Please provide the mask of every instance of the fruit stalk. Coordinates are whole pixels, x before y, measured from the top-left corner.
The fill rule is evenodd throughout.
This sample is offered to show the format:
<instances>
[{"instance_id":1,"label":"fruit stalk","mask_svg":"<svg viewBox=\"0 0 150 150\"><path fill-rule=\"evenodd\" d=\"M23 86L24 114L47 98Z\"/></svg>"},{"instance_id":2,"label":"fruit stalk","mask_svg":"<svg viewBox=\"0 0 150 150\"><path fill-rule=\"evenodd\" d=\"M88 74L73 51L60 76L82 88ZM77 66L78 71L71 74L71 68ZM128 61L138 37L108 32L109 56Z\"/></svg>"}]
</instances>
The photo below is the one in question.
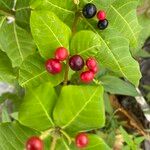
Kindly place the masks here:
<instances>
[{"instance_id":1,"label":"fruit stalk","mask_svg":"<svg viewBox=\"0 0 150 150\"><path fill-rule=\"evenodd\" d=\"M63 85L65 85L63 86L67 85L68 79L69 67L69 58L67 58L66 63L66 68L65 72Z\"/></svg>"},{"instance_id":2,"label":"fruit stalk","mask_svg":"<svg viewBox=\"0 0 150 150\"><path fill-rule=\"evenodd\" d=\"M50 145L50 150L55 150L56 145L57 141L57 137L54 136L52 140L51 147Z\"/></svg>"}]
</instances>

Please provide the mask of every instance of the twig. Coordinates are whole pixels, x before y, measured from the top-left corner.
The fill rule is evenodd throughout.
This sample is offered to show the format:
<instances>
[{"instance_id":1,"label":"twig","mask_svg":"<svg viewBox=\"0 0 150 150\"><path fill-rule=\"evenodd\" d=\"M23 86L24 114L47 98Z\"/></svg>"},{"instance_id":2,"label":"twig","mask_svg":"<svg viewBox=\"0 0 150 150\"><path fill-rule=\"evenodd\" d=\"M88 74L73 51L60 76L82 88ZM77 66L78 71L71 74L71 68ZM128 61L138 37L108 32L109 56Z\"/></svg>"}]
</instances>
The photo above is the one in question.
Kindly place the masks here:
<instances>
[{"instance_id":1,"label":"twig","mask_svg":"<svg viewBox=\"0 0 150 150\"><path fill-rule=\"evenodd\" d=\"M75 16L72 28L72 36L76 33L76 29L78 21L80 14L81 13L77 12L76 11ZM66 62L66 68L65 72L63 85L67 85L68 80L69 66L69 57Z\"/></svg>"},{"instance_id":2,"label":"twig","mask_svg":"<svg viewBox=\"0 0 150 150\"><path fill-rule=\"evenodd\" d=\"M112 105L115 109L119 109L117 110L119 111L125 116L129 119L130 126L131 124L136 130L137 128L138 133L144 136L148 136L148 135L144 130L143 126L142 125L135 117L132 113L126 110L124 110L126 109L122 107L118 101L119 100L115 97L117 96L112 95L111 94L110 99L112 103Z\"/></svg>"},{"instance_id":3,"label":"twig","mask_svg":"<svg viewBox=\"0 0 150 150\"><path fill-rule=\"evenodd\" d=\"M63 85L65 85L63 86L67 85L68 79L69 67L69 57L66 62L66 68L65 72Z\"/></svg>"}]
</instances>

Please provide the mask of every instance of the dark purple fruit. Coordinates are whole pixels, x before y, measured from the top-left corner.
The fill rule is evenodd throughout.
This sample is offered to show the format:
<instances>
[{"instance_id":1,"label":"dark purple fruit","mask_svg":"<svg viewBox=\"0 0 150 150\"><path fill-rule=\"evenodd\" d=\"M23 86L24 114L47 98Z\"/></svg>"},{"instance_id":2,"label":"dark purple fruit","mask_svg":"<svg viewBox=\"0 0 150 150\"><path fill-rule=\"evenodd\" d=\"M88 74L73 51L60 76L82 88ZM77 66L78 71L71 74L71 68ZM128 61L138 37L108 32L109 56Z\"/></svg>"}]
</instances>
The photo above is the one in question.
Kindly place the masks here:
<instances>
[{"instance_id":1,"label":"dark purple fruit","mask_svg":"<svg viewBox=\"0 0 150 150\"><path fill-rule=\"evenodd\" d=\"M82 57L78 55L73 55L69 60L69 65L72 70L77 71L81 70L84 66L84 61Z\"/></svg>"},{"instance_id":2,"label":"dark purple fruit","mask_svg":"<svg viewBox=\"0 0 150 150\"><path fill-rule=\"evenodd\" d=\"M108 24L108 20L106 19L104 20L100 20L98 23L98 28L101 30L103 30L107 28Z\"/></svg>"},{"instance_id":3,"label":"dark purple fruit","mask_svg":"<svg viewBox=\"0 0 150 150\"><path fill-rule=\"evenodd\" d=\"M97 9L95 5L91 3L89 3L85 5L82 11L84 17L87 18L92 18L96 15L97 11Z\"/></svg>"}]
</instances>

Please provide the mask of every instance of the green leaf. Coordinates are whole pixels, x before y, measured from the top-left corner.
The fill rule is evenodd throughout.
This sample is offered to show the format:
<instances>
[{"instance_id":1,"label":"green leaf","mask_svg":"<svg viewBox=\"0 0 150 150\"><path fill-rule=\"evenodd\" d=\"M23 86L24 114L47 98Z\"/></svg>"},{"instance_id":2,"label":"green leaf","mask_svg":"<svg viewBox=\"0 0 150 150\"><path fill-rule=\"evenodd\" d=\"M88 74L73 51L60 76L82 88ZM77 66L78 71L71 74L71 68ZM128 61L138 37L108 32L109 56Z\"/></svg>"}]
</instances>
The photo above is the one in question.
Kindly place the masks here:
<instances>
[{"instance_id":1,"label":"green leaf","mask_svg":"<svg viewBox=\"0 0 150 150\"><path fill-rule=\"evenodd\" d=\"M120 128L121 133L123 136L123 138L126 143L130 146L132 146L133 142L132 137L130 137L130 136L121 126Z\"/></svg>"},{"instance_id":2,"label":"green leaf","mask_svg":"<svg viewBox=\"0 0 150 150\"><path fill-rule=\"evenodd\" d=\"M39 134L33 130L30 129L26 127L22 126L19 124L15 122L13 123L4 123L0 124L0 149L3 150L20 150L24 149L24 147L26 140L31 136Z\"/></svg>"},{"instance_id":3,"label":"green leaf","mask_svg":"<svg viewBox=\"0 0 150 150\"><path fill-rule=\"evenodd\" d=\"M4 104L2 107L2 123L9 122L11 122L11 120L6 106Z\"/></svg>"},{"instance_id":4,"label":"green leaf","mask_svg":"<svg viewBox=\"0 0 150 150\"><path fill-rule=\"evenodd\" d=\"M12 82L15 78L15 74L13 69L12 66L11 62L7 55L3 52L0 50L0 81Z\"/></svg>"},{"instance_id":5,"label":"green leaf","mask_svg":"<svg viewBox=\"0 0 150 150\"><path fill-rule=\"evenodd\" d=\"M97 59L99 63L104 65L105 67L114 72L118 75L123 77L128 80L132 83L137 86L141 77L140 68L139 70L139 65L132 57L129 50L129 43L126 38L123 37L119 35L118 34L115 29L109 28L105 31L101 32L97 31L94 26L96 22L89 22L85 20L85 23L95 32L89 31L81 31L79 32L73 37L71 45L71 49L74 54L76 52L84 56L90 56L94 55Z\"/></svg>"},{"instance_id":6,"label":"green leaf","mask_svg":"<svg viewBox=\"0 0 150 150\"><path fill-rule=\"evenodd\" d=\"M104 95L104 100L105 108L105 112L107 112L109 114L113 114L113 109L111 104L110 101L109 95L105 92Z\"/></svg>"},{"instance_id":7,"label":"green leaf","mask_svg":"<svg viewBox=\"0 0 150 150\"><path fill-rule=\"evenodd\" d=\"M13 6L13 0L0 0L0 10L11 10Z\"/></svg>"},{"instance_id":8,"label":"green leaf","mask_svg":"<svg viewBox=\"0 0 150 150\"><path fill-rule=\"evenodd\" d=\"M57 1L59 0L34 0L32 1L31 2L31 7L32 9L41 10L49 10L53 12L64 22L71 26L72 25L75 14L75 5L73 1L74 0L67 0L67 2L65 2L62 0Z\"/></svg>"},{"instance_id":9,"label":"green leaf","mask_svg":"<svg viewBox=\"0 0 150 150\"><path fill-rule=\"evenodd\" d=\"M56 125L60 126L68 132L73 133L85 130L89 130L97 128L103 127L105 122L105 117L103 99L103 88L100 86L73 86L69 86L63 87L61 92L53 114Z\"/></svg>"},{"instance_id":10,"label":"green leaf","mask_svg":"<svg viewBox=\"0 0 150 150\"><path fill-rule=\"evenodd\" d=\"M96 135L89 135L89 145L85 148L82 149L85 150L112 150L108 147L110 146L107 146L103 140L104 139L102 139Z\"/></svg>"},{"instance_id":11,"label":"green leaf","mask_svg":"<svg viewBox=\"0 0 150 150\"><path fill-rule=\"evenodd\" d=\"M51 82L54 86L57 85L63 81L64 76L64 72L63 70L60 74L56 75L55 76L47 72L45 68L45 62L37 53L35 54L30 56L26 59L25 60L22 64L19 71L19 81L20 85L26 87L37 86L43 83L47 82Z\"/></svg>"},{"instance_id":12,"label":"green leaf","mask_svg":"<svg viewBox=\"0 0 150 150\"><path fill-rule=\"evenodd\" d=\"M133 47L137 47L138 45L138 38L141 28L138 22L136 11L137 6L138 4L137 0L125 0L121 1L117 0L118 1L115 1L110 5L108 10L107 11L107 17L109 21L109 24L114 27L127 38L130 40L130 46Z\"/></svg>"},{"instance_id":13,"label":"green leaf","mask_svg":"<svg viewBox=\"0 0 150 150\"><path fill-rule=\"evenodd\" d=\"M141 29L139 40L141 46L142 48L143 44L145 41L150 35L150 19L145 13L143 14L139 16L138 15L138 20L141 26L142 26L142 31Z\"/></svg>"},{"instance_id":14,"label":"green leaf","mask_svg":"<svg viewBox=\"0 0 150 150\"><path fill-rule=\"evenodd\" d=\"M70 148L70 147L66 141L65 142L64 138L62 138L58 140L56 146L56 150L63 150L61 149L66 150L74 150L74 148Z\"/></svg>"},{"instance_id":15,"label":"green leaf","mask_svg":"<svg viewBox=\"0 0 150 150\"><path fill-rule=\"evenodd\" d=\"M30 0L20 0L16 2L15 13L15 19L17 24L21 27L28 30L29 32L30 28L29 24L30 20L30 15L31 11L30 6Z\"/></svg>"},{"instance_id":16,"label":"green leaf","mask_svg":"<svg viewBox=\"0 0 150 150\"><path fill-rule=\"evenodd\" d=\"M139 137L135 137L134 142L138 145L142 143L145 139L145 137L141 137L143 136Z\"/></svg>"},{"instance_id":17,"label":"green leaf","mask_svg":"<svg viewBox=\"0 0 150 150\"><path fill-rule=\"evenodd\" d=\"M54 52L57 47L62 46L68 48L69 46L69 42L71 34L71 31L68 26L63 23L55 14L49 11L33 11L31 15L31 24L30 22L33 37L39 49L40 54L44 57L47 58L53 57L54 56Z\"/></svg>"},{"instance_id":18,"label":"green leaf","mask_svg":"<svg viewBox=\"0 0 150 150\"><path fill-rule=\"evenodd\" d=\"M107 76L103 76L100 78L99 79L101 83L104 87L105 91L110 92L112 94L116 94L127 95L132 96L134 97L139 95L138 92L137 92L135 87L129 83L126 82L114 76L105 75Z\"/></svg>"},{"instance_id":19,"label":"green leaf","mask_svg":"<svg viewBox=\"0 0 150 150\"><path fill-rule=\"evenodd\" d=\"M77 54L81 55L85 57L92 56L96 56L98 53L101 47L101 41L98 35L96 34L92 31L85 30L83 31L77 32L74 36L71 41L71 54L74 55L72 54Z\"/></svg>"},{"instance_id":20,"label":"green leaf","mask_svg":"<svg viewBox=\"0 0 150 150\"><path fill-rule=\"evenodd\" d=\"M40 131L45 130L49 128L54 126L54 124L51 117L51 112L52 114L54 104L56 100L56 94L51 84L50 83L44 84L36 88L32 89L33 88L27 89L25 97L23 102L20 108L19 115L19 122L24 125Z\"/></svg>"},{"instance_id":21,"label":"green leaf","mask_svg":"<svg viewBox=\"0 0 150 150\"><path fill-rule=\"evenodd\" d=\"M7 24L7 22L3 20L1 21L4 21L0 23L2 25L0 31L0 45L2 50L7 53L8 57L11 59L13 67L16 67L21 65L21 64L27 56L33 53L35 49L35 46L33 41L31 35L21 28L16 25L15 22L11 23L12 24Z\"/></svg>"},{"instance_id":22,"label":"green leaf","mask_svg":"<svg viewBox=\"0 0 150 150\"><path fill-rule=\"evenodd\" d=\"M88 138L89 142L86 148L81 148L84 150L111 150L103 140L104 139L102 139L96 135L92 134L88 134ZM59 139L56 146L56 150L63 150L61 149L66 150L78 150L78 149L75 145L75 144L68 145L68 144L64 139L60 139L60 141Z\"/></svg>"}]
</instances>

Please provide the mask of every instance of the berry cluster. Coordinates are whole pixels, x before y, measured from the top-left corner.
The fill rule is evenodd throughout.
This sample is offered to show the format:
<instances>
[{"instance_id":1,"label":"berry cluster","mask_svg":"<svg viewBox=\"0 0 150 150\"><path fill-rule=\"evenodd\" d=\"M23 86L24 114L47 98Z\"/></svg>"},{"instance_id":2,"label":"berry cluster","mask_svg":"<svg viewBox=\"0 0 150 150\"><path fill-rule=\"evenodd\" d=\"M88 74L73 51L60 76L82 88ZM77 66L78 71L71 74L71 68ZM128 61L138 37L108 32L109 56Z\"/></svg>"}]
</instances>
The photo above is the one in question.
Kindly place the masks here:
<instances>
[{"instance_id":1,"label":"berry cluster","mask_svg":"<svg viewBox=\"0 0 150 150\"><path fill-rule=\"evenodd\" d=\"M44 144L42 140L38 137L36 136L32 136L34 137L31 137L27 140L26 145L26 150L44 150ZM77 148L83 148L87 146L89 142L88 137L89 136L85 133L80 133L76 135L75 139L75 143Z\"/></svg>"},{"instance_id":2,"label":"berry cluster","mask_svg":"<svg viewBox=\"0 0 150 150\"><path fill-rule=\"evenodd\" d=\"M89 3L85 5L82 11L84 17L89 19L94 17L96 14L97 13L97 17L99 21L98 20L98 25L97 25L100 30L103 30L107 28L108 24L108 20L106 19L106 15L105 11L101 10L100 10L97 12L97 9L95 5L91 3Z\"/></svg>"},{"instance_id":3,"label":"berry cluster","mask_svg":"<svg viewBox=\"0 0 150 150\"><path fill-rule=\"evenodd\" d=\"M55 58L51 58L46 61L45 66L47 71L52 74L57 74L61 72L62 70L62 66L61 62L65 60L69 57L69 54L66 48L62 47L60 47L56 49L55 54ZM95 59L93 58L88 58L86 61L86 68L89 68L85 70L87 71L82 72L80 76L81 81L84 83L89 83L93 80L95 75L98 71L98 65ZM69 64L70 68L74 71L79 71L83 69L85 65L84 59L79 55L74 55L69 58Z\"/></svg>"},{"instance_id":4,"label":"berry cluster","mask_svg":"<svg viewBox=\"0 0 150 150\"><path fill-rule=\"evenodd\" d=\"M46 61L45 66L47 71L52 74L57 74L61 72L62 70L62 66L61 62L65 60L66 60L69 55L69 54L66 48L62 47L60 47L56 49L55 54L55 58L51 58Z\"/></svg>"},{"instance_id":5,"label":"berry cluster","mask_svg":"<svg viewBox=\"0 0 150 150\"><path fill-rule=\"evenodd\" d=\"M89 83L93 80L95 75L98 71L98 65L95 59L93 58L88 58L86 61L86 65L88 69L89 70L85 70L87 71L81 73L80 77L81 81L85 83Z\"/></svg>"},{"instance_id":6,"label":"berry cluster","mask_svg":"<svg viewBox=\"0 0 150 150\"><path fill-rule=\"evenodd\" d=\"M88 69L80 74L80 78L83 83L89 83L94 79L94 75L98 72L98 65L95 59L93 58L88 58L86 61L86 66ZM80 55L72 55L74 56L70 57L69 61L69 65L71 69L75 71L79 71L83 69L85 65L84 60Z\"/></svg>"}]
</instances>

